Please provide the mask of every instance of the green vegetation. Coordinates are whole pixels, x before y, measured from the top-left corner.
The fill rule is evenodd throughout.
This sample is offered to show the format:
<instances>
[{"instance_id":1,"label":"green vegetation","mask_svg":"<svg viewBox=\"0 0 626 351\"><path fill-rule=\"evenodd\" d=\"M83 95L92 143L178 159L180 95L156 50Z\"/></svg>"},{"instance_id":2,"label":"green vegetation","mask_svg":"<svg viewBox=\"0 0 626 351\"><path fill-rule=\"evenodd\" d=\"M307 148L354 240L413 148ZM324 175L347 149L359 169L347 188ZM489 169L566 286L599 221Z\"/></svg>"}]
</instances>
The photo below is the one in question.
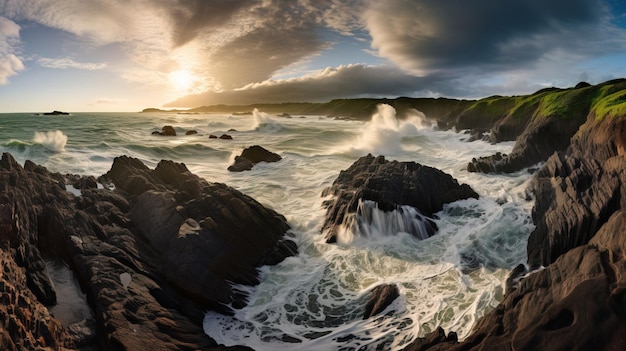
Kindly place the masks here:
<instances>
[{"instance_id":1,"label":"green vegetation","mask_svg":"<svg viewBox=\"0 0 626 351\"><path fill-rule=\"evenodd\" d=\"M174 110L164 111L156 109L145 109L144 112L225 113L239 113L250 112L255 108L268 113L279 113L320 115L343 118L366 120L371 117L378 104L385 103L395 107L400 118L413 109L423 112L430 118L437 120L443 128L455 126L459 129L485 129L500 128L510 137L517 135L530 123L537 123L547 119L576 120L585 119L592 111L598 119L613 116L626 115L626 79L617 79L593 86L580 82L576 87L567 89L555 88L544 88L530 95L516 96L493 96L477 100L461 100L442 98L414 98L402 97L394 99L374 98L346 99L338 99L323 103L286 103L239 105L224 105L204 106L188 110Z\"/></svg>"},{"instance_id":2,"label":"green vegetation","mask_svg":"<svg viewBox=\"0 0 626 351\"><path fill-rule=\"evenodd\" d=\"M595 113L596 120L601 120L607 118L626 116L626 90L621 90L614 93L604 97L596 101L595 102L591 110Z\"/></svg>"}]
</instances>

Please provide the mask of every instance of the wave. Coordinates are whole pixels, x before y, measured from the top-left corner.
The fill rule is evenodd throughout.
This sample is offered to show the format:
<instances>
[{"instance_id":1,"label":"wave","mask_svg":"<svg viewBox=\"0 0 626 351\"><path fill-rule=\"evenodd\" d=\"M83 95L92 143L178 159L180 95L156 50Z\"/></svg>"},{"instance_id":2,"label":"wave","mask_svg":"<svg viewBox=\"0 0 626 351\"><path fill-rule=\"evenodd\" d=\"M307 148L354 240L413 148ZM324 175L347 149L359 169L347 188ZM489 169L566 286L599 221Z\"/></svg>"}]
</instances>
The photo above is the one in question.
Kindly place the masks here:
<instances>
[{"instance_id":1,"label":"wave","mask_svg":"<svg viewBox=\"0 0 626 351\"><path fill-rule=\"evenodd\" d=\"M409 137L419 136L423 130L430 127L423 113L416 110L409 114L405 120L398 120L396 117L396 109L387 104L379 104L371 120L364 125L359 136L350 145L345 147L339 151L347 152L355 156L360 156L366 153L378 155L398 155L405 151L402 146L402 138Z\"/></svg>"},{"instance_id":2,"label":"wave","mask_svg":"<svg viewBox=\"0 0 626 351\"><path fill-rule=\"evenodd\" d=\"M270 133L276 133L285 130L286 128L285 126L274 119L268 114L259 111L256 107L253 111L253 124L252 128L254 131L258 131Z\"/></svg>"},{"instance_id":3,"label":"wave","mask_svg":"<svg viewBox=\"0 0 626 351\"><path fill-rule=\"evenodd\" d=\"M202 155L204 158L212 153L216 153L221 156L230 155L230 152L226 151L221 151L199 143L189 144L181 144L173 146L149 146L134 144L127 145L126 148L139 154L160 160L161 159L168 159L176 161L187 158L191 155Z\"/></svg>"},{"instance_id":4,"label":"wave","mask_svg":"<svg viewBox=\"0 0 626 351\"><path fill-rule=\"evenodd\" d=\"M8 142L2 145L2 146L11 150L12 150L20 152L24 152L30 147L34 145L34 144L18 140L13 139Z\"/></svg>"},{"instance_id":5,"label":"wave","mask_svg":"<svg viewBox=\"0 0 626 351\"><path fill-rule=\"evenodd\" d=\"M64 151L65 146L67 142L68 138L63 132L59 130L54 130L56 131L36 132L35 133L33 140L36 143L41 145L50 151L55 152L60 152Z\"/></svg>"},{"instance_id":6,"label":"wave","mask_svg":"<svg viewBox=\"0 0 626 351\"><path fill-rule=\"evenodd\" d=\"M409 233L419 239L427 239L430 235L432 229L432 225L427 218L420 213L418 209L406 205L392 211L385 211L378 209L378 202L367 200L359 200L357 212L346 217L342 226L338 233L337 238L338 242L344 244L348 244L352 242L355 235L373 238L401 233Z\"/></svg>"}]
</instances>

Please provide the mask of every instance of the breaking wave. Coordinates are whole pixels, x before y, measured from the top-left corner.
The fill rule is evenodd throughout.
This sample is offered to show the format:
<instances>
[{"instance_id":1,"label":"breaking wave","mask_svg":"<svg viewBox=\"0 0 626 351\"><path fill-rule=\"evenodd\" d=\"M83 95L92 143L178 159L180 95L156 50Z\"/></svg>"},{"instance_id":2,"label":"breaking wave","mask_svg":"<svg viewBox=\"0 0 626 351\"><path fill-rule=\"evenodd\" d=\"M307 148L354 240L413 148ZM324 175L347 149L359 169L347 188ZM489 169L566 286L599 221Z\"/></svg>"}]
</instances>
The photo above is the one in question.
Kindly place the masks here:
<instances>
[{"instance_id":1,"label":"breaking wave","mask_svg":"<svg viewBox=\"0 0 626 351\"><path fill-rule=\"evenodd\" d=\"M68 138L63 132L59 130L54 130L56 131L36 132L35 133L33 140L36 143L41 145L50 151L55 152L60 152L64 151L65 146L67 142Z\"/></svg>"}]
</instances>

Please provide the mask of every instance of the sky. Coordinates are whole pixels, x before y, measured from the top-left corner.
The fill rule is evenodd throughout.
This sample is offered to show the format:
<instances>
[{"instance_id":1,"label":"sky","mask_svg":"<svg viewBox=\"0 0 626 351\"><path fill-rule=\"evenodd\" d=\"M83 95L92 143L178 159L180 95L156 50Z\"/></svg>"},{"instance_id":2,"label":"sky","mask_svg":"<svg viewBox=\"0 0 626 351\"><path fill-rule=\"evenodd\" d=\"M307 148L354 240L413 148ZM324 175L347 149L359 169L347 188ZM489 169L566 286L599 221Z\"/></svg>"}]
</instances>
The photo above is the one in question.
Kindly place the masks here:
<instances>
[{"instance_id":1,"label":"sky","mask_svg":"<svg viewBox=\"0 0 626 351\"><path fill-rule=\"evenodd\" d=\"M581 81L596 84L610 79L626 77L626 1L619 0L271 0L0 0L0 112L39 112L57 110L75 112L104 111L138 111L148 107L169 108L187 108L218 104L247 104L265 102L322 102L337 98L374 97L429 97L478 98L494 95L528 94L546 87L570 87Z\"/></svg>"}]
</instances>

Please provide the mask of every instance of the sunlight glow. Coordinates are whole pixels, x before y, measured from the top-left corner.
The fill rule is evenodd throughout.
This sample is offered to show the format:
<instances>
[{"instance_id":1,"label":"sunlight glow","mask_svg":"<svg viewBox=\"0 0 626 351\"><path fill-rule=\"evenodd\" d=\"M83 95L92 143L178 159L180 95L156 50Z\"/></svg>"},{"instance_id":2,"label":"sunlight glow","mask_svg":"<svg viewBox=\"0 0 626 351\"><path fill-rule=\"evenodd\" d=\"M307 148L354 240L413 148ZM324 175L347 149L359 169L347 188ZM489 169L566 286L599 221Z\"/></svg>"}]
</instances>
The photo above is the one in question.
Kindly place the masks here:
<instances>
[{"instance_id":1,"label":"sunlight glow","mask_svg":"<svg viewBox=\"0 0 626 351\"><path fill-rule=\"evenodd\" d=\"M193 86L194 82L194 76L187 70L180 70L169 73L169 79L174 88L178 91L182 92L186 92Z\"/></svg>"}]
</instances>

